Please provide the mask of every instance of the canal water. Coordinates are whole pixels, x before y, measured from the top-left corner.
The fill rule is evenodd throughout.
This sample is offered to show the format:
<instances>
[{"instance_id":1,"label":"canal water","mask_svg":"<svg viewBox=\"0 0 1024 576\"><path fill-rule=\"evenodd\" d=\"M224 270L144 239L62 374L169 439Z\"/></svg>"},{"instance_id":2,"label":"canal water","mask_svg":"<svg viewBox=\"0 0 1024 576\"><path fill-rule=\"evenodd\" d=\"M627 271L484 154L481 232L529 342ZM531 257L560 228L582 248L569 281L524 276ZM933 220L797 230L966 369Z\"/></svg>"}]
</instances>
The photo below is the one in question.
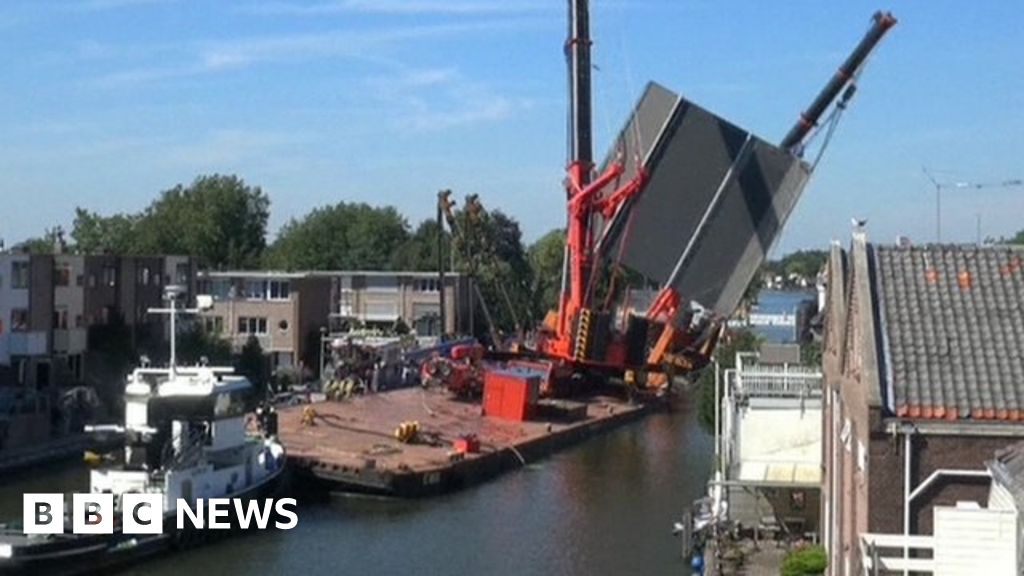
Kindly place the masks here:
<instances>
[{"instance_id":1,"label":"canal water","mask_svg":"<svg viewBox=\"0 0 1024 576\"><path fill-rule=\"evenodd\" d=\"M411 501L338 496L327 502L301 506L298 526L290 531L251 532L186 553L153 559L123 573L137 576L204 575L421 575L677 575L690 573L670 528L690 502L704 494L711 461L712 439L698 426L694 401L680 400L670 412L657 414L592 439L480 486L439 498ZM70 492L87 487L87 472L80 465L66 465L4 479L0 485L0 518L20 517L22 492Z\"/></svg>"}]
</instances>

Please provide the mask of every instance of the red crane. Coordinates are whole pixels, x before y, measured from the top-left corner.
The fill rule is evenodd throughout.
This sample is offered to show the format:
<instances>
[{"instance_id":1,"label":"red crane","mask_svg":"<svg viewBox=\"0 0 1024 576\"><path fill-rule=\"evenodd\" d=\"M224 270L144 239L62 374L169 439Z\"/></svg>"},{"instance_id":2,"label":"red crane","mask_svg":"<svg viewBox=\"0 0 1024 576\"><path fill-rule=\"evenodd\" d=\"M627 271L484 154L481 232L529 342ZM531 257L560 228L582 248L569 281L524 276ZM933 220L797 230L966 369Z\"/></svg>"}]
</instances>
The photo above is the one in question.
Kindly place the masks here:
<instances>
[{"instance_id":1,"label":"red crane","mask_svg":"<svg viewBox=\"0 0 1024 576\"><path fill-rule=\"evenodd\" d=\"M569 132L570 145L566 184L567 206L567 233L561 294L557 316L550 313L533 353L558 360L578 370L592 370L629 375L636 373L661 372L668 363L685 370L698 368L707 362L717 340L721 319L690 327L687 294L681 294L675 280L679 270L673 272L672 281L663 282L644 316L648 329L629 334L633 322L615 321L615 315L597 300L595 287L603 278L596 252L599 239L595 224L609 221L625 210L644 190L651 177L647 165L637 161L634 170L627 170L628 159L621 154L605 164L600 174L595 171L592 147L591 88L591 45L588 0L569 0L569 33L566 45L570 91ZM897 22L890 13L875 13L871 28L837 72L777 148L799 160L806 140L825 113L840 98L837 107L843 109L853 93L854 82L867 57L883 36ZM601 354L590 354L595 330L604 332ZM644 358L627 351L639 339L644 341Z\"/></svg>"}]
</instances>

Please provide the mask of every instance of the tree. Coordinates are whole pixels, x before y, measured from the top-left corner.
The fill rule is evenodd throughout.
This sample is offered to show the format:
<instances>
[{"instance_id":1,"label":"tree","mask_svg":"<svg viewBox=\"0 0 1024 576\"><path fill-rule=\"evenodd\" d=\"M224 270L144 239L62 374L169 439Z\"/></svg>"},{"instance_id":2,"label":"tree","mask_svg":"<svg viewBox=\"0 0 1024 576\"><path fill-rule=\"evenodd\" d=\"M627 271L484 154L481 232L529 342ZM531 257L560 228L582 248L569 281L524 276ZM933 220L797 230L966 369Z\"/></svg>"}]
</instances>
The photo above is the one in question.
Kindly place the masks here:
<instances>
[{"instance_id":1,"label":"tree","mask_svg":"<svg viewBox=\"0 0 1024 576\"><path fill-rule=\"evenodd\" d=\"M474 277L498 330L511 331L515 329L517 318L522 328L534 324L531 293L533 272L526 250L523 246L518 222L500 211L487 212L467 199L466 207L456 213L456 219L460 234L455 243L458 270ZM477 337L484 337L486 326L484 322L479 322ZM484 318L483 311L478 303L477 318Z\"/></svg>"},{"instance_id":2,"label":"tree","mask_svg":"<svg viewBox=\"0 0 1024 576\"><path fill-rule=\"evenodd\" d=\"M19 251L31 254L56 254L59 246L61 251L65 249L64 230L59 226L51 228L47 228L42 236L28 239L22 242L14 247L15 251Z\"/></svg>"},{"instance_id":3,"label":"tree","mask_svg":"<svg viewBox=\"0 0 1024 576\"><path fill-rule=\"evenodd\" d=\"M261 400L267 395L267 378L266 361L264 357L262 348L256 336L250 336L243 347L236 363L236 371L249 379L253 386L253 399L257 401Z\"/></svg>"},{"instance_id":4,"label":"tree","mask_svg":"<svg viewBox=\"0 0 1024 576\"><path fill-rule=\"evenodd\" d=\"M556 229L549 232L536 241L528 250L530 264L533 270L533 298L535 310L541 315L558 308L560 295L566 233L565 229Z\"/></svg>"},{"instance_id":5,"label":"tree","mask_svg":"<svg viewBox=\"0 0 1024 576\"><path fill-rule=\"evenodd\" d=\"M402 244L398 246L391 259L391 267L395 270L430 271L436 271L438 266L438 227L436 219L428 219L421 222L409 238ZM442 242L444 246L445 262L447 267L451 257L451 238L448 232L444 230Z\"/></svg>"},{"instance_id":6,"label":"tree","mask_svg":"<svg viewBox=\"0 0 1024 576\"><path fill-rule=\"evenodd\" d=\"M735 367L735 357L737 353L756 350L760 342L758 337L754 332L744 329L727 331L715 350L714 357L723 371ZM702 373L698 382L698 412L699 422L705 430L713 433L716 409L714 383L714 370L713 365L709 365Z\"/></svg>"},{"instance_id":7,"label":"tree","mask_svg":"<svg viewBox=\"0 0 1024 576\"><path fill-rule=\"evenodd\" d=\"M97 213L78 207L75 213L71 236L75 243L76 251L83 254L137 254L137 242L139 215L125 214L117 214L107 217L102 216Z\"/></svg>"},{"instance_id":8,"label":"tree","mask_svg":"<svg viewBox=\"0 0 1024 576\"><path fill-rule=\"evenodd\" d=\"M1007 243L1019 245L1024 245L1024 230L1021 230L1013 237Z\"/></svg>"},{"instance_id":9,"label":"tree","mask_svg":"<svg viewBox=\"0 0 1024 576\"><path fill-rule=\"evenodd\" d=\"M186 254L196 256L203 266L218 269L231 268L242 269L256 267L261 261L266 244L266 229L269 216L269 197L258 187L250 187L238 176L215 175L200 176L187 187L180 185L166 191L144 211L136 226L137 252L160 254Z\"/></svg>"},{"instance_id":10,"label":"tree","mask_svg":"<svg viewBox=\"0 0 1024 576\"><path fill-rule=\"evenodd\" d=\"M211 365L226 365L231 363L232 355L231 346L229 342L215 333L206 330L200 323L196 322L187 330L178 335L176 346L177 361L184 365L197 365L204 356Z\"/></svg>"},{"instance_id":11,"label":"tree","mask_svg":"<svg viewBox=\"0 0 1024 576\"><path fill-rule=\"evenodd\" d=\"M378 270L390 269L395 252L409 239L408 224L394 207L377 208L364 203L342 203L316 208L300 220L294 218L284 226L269 252L267 262L269 266L291 270L355 270L359 269Z\"/></svg>"}]
</instances>

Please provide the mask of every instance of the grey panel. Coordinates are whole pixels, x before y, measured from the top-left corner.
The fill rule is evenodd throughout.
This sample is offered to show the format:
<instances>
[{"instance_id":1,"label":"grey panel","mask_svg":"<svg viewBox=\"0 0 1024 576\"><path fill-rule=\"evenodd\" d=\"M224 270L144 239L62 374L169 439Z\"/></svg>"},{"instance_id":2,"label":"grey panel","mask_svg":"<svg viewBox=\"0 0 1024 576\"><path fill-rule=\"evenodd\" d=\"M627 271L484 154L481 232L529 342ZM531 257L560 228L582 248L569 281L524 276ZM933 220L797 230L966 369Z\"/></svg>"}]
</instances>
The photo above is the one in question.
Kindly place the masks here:
<instances>
[{"instance_id":1,"label":"grey panel","mask_svg":"<svg viewBox=\"0 0 1024 576\"><path fill-rule=\"evenodd\" d=\"M808 166L787 153L682 98L646 162L650 179L642 192L610 224L598 248L598 259L615 261L663 285L671 285L684 297L724 315L731 314L794 206L809 176Z\"/></svg>"},{"instance_id":2,"label":"grey panel","mask_svg":"<svg viewBox=\"0 0 1024 576\"><path fill-rule=\"evenodd\" d=\"M807 165L772 145L760 140L752 140L752 152L743 156L717 202L712 205L705 222L694 238L689 251L685 253L677 276L671 280L672 286L685 298L695 301L724 315L732 313L796 203L810 174Z\"/></svg>"},{"instance_id":3,"label":"grey panel","mask_svg":"<svg viewBox=\"0 0 1024 576\"><path fill-rule=\"evenodd\" d=\"M604 254L651 279L661 282L669 280L683 252L696 233L698 226L748 137L745 131L722 120L700 107L681 99L648 164L649 181L635 201L616 218L598 249Z\"/></svg>"},{"instance_id":4,"label":"grey panel","mask_svg":"<svg viewBox=\"0 0 1024 576\"><path fill-rule=\"evenodd\" d=\"M624 172L614 184L622 185L630 181L637 173L637 166L646 161L664 127L665 127L679 99L678 95L656 83L651 82L647 86L626 124L616 139L601 165L599 173L604 171L611 163L620 158L624 165Z\"/></svg>"},{"instance_id":5,"label":"grey panel","mask_svg":"<svg viewBox=\"0 0 1024 576\"><path fill-rule=\"evenodd\" d=\"M662 131L666 126L679 100L678 95L656 83L650 81L627 122L614 142L599 169L598 174L602 174L614 161L622 161L624 169L623 173L606 188L604 194L608 195L631 181L638 173L638 167L646 162L657 142ZM591 227L599 238L606 223L598 212L594 217Z\"/></svg>"}]
</instances>

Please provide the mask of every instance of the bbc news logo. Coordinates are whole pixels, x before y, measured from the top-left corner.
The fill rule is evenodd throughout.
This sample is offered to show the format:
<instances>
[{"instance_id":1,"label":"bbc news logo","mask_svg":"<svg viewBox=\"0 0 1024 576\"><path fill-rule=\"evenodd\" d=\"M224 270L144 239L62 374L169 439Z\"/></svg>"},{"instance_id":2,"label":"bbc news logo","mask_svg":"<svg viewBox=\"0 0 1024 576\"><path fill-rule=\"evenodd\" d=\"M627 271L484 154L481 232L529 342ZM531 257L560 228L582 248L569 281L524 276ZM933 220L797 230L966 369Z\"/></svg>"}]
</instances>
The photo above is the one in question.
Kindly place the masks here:
<instances>
[{"instance_id":1,"label":"bbc news logo","mask_svg":"<svg viewBox=\"0 0 1024 576\"><path fill-rule=\"evenodd\" d=\"M176 504L176 528L183 531L187 527L198 529L231 529L233 524L243 529L268 529L275 514L274 527L283 531L297 527L296 500L291 498L272 500L225 498L198 499L193 507L188 501L178 498ZM162 534L164 530L164 495L159 493L126 493L121 495L121 532L125 534ZM113 494L72 494L72 534L112 534L114 530L115 507ZM23 530L25 534L63 534L65 530L65 499L63 494L23 494ZM232 512L235 522L231 522Z\"/></svg>"}]
</instances>

